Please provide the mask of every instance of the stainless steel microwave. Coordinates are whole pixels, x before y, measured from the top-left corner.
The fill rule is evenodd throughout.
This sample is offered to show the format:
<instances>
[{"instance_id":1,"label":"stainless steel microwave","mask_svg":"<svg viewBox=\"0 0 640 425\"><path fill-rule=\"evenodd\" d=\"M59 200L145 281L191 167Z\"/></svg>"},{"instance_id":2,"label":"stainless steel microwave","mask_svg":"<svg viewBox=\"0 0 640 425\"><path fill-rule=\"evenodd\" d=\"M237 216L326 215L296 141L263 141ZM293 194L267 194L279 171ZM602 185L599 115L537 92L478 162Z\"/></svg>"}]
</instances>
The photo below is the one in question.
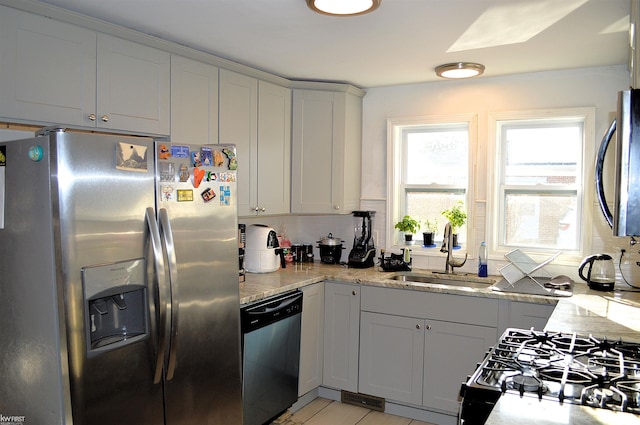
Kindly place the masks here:
<instances>
[{"instance_id":1,"label":"stainless steel microwave","mask_svg":"<svg viewBox=\"0 0 640 425\"><path fill-rule=\"evenodd\" d=\"M612 228L614 236L640 236L640 89L632 89L619 92L616 118L611 124L603 138L599 149L596 161L596 188L601 209L607 221ZM603 187L603 171L605 155L610 142L616 134L615 178L613 212L609 209Z\"/></svg>"}]
</instances>

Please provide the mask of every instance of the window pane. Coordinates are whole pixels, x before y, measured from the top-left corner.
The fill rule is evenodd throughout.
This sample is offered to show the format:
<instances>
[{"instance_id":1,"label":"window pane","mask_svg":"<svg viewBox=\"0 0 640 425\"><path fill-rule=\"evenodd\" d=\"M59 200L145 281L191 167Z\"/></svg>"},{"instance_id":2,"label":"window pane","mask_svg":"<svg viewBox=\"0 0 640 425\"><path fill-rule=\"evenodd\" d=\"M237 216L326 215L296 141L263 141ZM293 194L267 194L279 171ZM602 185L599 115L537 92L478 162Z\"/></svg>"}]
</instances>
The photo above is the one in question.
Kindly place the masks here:
<instances>
[{"instance_id":1,"label":"window pane","mask_svg":"<svg viewBox=\"0 0 640 425\"><path fill-rule=\"evenodd\" d=\"M455 204L459 200L465 202L465 193L410 191L407 194L406 206L407 204L407 214L421 221L421 226L426 219L430 220L437 219L438 223L438 236L442 236L444 227L448 220L440 213ZM465 242L466 226L459 230L459 242ZM422 226L419 232L424 231Z\"/></svg>"},{"instance_id":2,"label":"window pane","mask_svg":"<svg viewBox=\"0 0 640 425\"><path fill-rule=\"evenodd\" d=\"M556 126L520 128L505 127L506 147L505 184L524 184L528 185L539 184L551 185L556 184L575 184L578 180L578 165L581 159L582 133L582 124L573 124L569 126Z\"/></svg>"},{"instance_id":3,"label":"window pane","mask_svg":"<svg viewBox=\"0 0 640 425\"><path fill-rule=\"evenodd\" d=\"M526 246L544 248L554 248L577 249L577 232L578 224L576 214L576 196L571 194L545 194L507 193L505 197L505 246Z\"/></svg>"},{"instance_id":4,"label":"window pane","mask_svg":"<svg viewBox=\"0 0 640 425\"><path fill-rule=\"evenodd\" d=\"M406 169L405 174L406 184L440 184L453 186L466 187L467 183L468 163L468 131L465 124L465 128L437 129L424 129L420 131L414 130L405 132L406 142Z\"/></svg>"}]
</instances>

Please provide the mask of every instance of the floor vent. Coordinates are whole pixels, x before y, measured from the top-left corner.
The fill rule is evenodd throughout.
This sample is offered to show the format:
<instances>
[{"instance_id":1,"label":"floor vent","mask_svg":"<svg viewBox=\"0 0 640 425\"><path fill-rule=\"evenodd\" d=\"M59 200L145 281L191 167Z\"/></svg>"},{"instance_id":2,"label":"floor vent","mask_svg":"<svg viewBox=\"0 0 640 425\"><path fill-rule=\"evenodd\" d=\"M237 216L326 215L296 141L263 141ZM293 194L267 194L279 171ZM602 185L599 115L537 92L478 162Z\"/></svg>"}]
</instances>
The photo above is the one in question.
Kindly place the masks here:
<instances>
[{"instance_id":1,"label":"floor vent","mask_svg":"<svg viewBox=\"0 0 640 425\"><path fill-rule=\"evenodd\" d=\"M384 412L385 408L385 399L379 397L357 393L353 393L348 391L342 390L341 393L341 402L343 403L361 406L366 407L373 410Z\"/></svg>"}]
</instances>

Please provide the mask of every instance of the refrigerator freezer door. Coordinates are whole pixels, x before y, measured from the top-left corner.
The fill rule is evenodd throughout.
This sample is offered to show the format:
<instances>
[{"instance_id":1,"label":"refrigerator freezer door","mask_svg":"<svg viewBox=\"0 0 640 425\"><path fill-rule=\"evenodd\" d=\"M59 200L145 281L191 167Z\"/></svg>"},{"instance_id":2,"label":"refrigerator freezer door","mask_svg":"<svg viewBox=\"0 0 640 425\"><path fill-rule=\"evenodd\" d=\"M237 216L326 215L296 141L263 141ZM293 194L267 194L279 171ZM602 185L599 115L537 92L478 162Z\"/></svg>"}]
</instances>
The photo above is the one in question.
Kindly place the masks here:
<instances>
[{"instance_id":1,"label":"refrigerator freezer door","mask_svg":"<svg viewBox=\"0 0 640 425\"><path fill-rule=\"evenodd\" d=\"M151 270L153 259L149 252L147 238L146 209L154 206L155 171L152 139L144 138L57 132L50 136L52 153L51 164L52 186L58 190L53 193L54 214L59 222L58 237L60 242L58 262L58 270L65 271L61 280L67 302L65 310L67 326L74 422L96 424L157 424L163 421L162 383L154 383L155 338L150 337L151 327L147 327L147 337L130 344L107 346L97 355L89 355L91 351L87 339L90 317L84 314L88 300L81 281L81 269L92 266L145 258L145 270ZM149 312L154 315L153 301L156 297L156 285L153 275L146 279L146 299L150 306ZM123 279L118 285L127 286L134 279Z\"/></svg>"},{"instance_id":2,"label":"refrigerator freezer door","mask_svg":"<svg viewBox=\"0 0 640 425\"><path fill-rule=\"evenodd\" d=\"M176 269L168 272L171 277L171 345L167 356L165 391L167 425L194 424L242 424L240 331L238 269L237 216L235 169L237 165L234 147L222 145L194 146L164 143L158 145L157 153L158 177L158 205L161 233L173 235L166 254L175 256ZM168 257L167 262L169 266L174 262Z\"/></svg>"},{"instance_id":3,"label":"refrigerator freezer door","mask_svg":"<svg viewBox=\"0 0 640 425\"><path fill-rule=\"evenodd\" d=\"M153 144L152 139L75 133L56 132L38 138L7 143L6 185L7 197L5 229L0 231L1 273L7 279L0 298L3 330L0 343L13 349L3 351L0 364L13 372L3 374L3 383L0 387L0 412L26 416L25 421L31 423L137 424L163 424L163 396L161 383L153 384L153 361L157 348L150 334L151 315L156 313L152 305L144 313L124 310L128 308L144 308L141 303L155 299L154 279L134 273L119 273L116 268L133 261L145 270L150 267L150 259L147 253L145 211L155 203L154 184ZM136 326L136 337L129 341L126 327L120 327L124 338L114 338L118 343L101 345L99 350L91 351L91 311L99 315L106 307L108 311L119 314ZM113 293L85 294L81 271L108 264L113 267ZM36 162L27 156L32 146L41 146L43 158ZM119 320L107 319L101 332L114 332ZM136 275L135 284L131 286L129 277ZM9 346L5 334L12 340ZM93 294L97 298L90 304Z\"/></svg>"}]
</instances>

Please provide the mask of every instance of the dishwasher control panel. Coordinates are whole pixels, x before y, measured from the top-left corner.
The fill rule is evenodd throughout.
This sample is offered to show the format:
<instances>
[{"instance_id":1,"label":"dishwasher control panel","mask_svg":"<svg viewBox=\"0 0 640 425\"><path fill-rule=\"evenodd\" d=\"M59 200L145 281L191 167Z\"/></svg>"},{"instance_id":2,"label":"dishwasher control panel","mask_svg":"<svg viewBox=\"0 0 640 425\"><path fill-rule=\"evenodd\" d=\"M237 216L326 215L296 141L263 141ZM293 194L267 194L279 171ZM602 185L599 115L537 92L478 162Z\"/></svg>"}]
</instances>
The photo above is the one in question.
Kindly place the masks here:
<instances>
[{"instance_id":1,"label":"dishwasher control panel","mask_svg":"<svg viewBox=\"0 0 640 425\"><path fill-rule=\"evenodd\" d=\"M241 324L243 333L247 333L288 317L302 312L302 299L303 295L301 291L296 290L265 299L249 305L241 309Z\"/></svg>"}]
</instances>

